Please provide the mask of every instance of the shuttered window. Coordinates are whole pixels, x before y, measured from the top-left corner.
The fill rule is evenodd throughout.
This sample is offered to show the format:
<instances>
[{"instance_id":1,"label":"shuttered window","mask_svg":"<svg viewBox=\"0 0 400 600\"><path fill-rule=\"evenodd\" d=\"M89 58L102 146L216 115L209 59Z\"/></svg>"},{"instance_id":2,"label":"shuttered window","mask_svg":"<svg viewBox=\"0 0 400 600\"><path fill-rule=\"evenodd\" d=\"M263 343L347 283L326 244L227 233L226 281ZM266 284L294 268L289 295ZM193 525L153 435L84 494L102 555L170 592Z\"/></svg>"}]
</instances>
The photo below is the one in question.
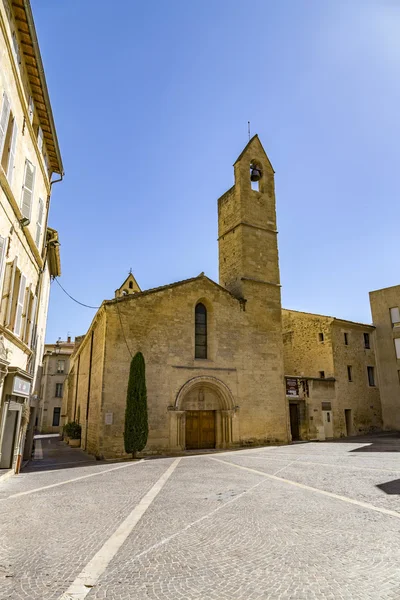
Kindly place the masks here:
<instances>
[{"instance_id":1,"label":"shuttered window","mask_svg":"<svg viewBox=\"0 0 400 600\"><path fill-rule=\"evenodd\" d=\"M195 358L203 359L207 359L207 312L206 307L201 303L197 303L195 310Z\"/></svg>"},{"instance_id":2,"label":"shuttered window","mask_svg":"<svg viewBox=\"0 0 400 600\"><path fill-rule=\"evenodd\" d=\"M36 227L36 246L39 248L41 238L42 226L44 208L44 204L43 200L39 197L39 205L37 222Z\"/></svg>"},{"instance_id":3,"label":"shuttered window","mask_svg":"<svg viewBox=\"0 0 400 600\"><path fill-rule=\"evenodd\" d=\"M34 340L33 337L34 326L36 317L37 297L35 296L32 303L31 304L29 320L28 332L27 341L27 345L32 348Z\"/></svg>"},{"instance_id":4,"label":"shuttered window","mask_svg":"<svg viewBox=\"0 0 400 600\"><path fill-rule=\"evenodd\" d=\"M6 248L6 238L0 236L0 282L1 284L3 270L4 260Z\"/></svg>"},{"instance_id":5,"label":"shuttered window","mask_svg":"<svg viewBox=\"0 0 400 600\"><path fill-rule=\"evenodd\" d=\"M24 304L26 295L26 277L21 273L19 290L18 295L16 311L15 320L14 333L18 336L20 336L22 324Z\"/></svg>"},{"instance_id":6,"label":"shuttered window","mask_svg":"<svg viewBox=\"0 0 400 600\"><path fill-rule=\"evenodd\" d=\"M4 324L9 327L11 320L11 314L12 312L14 285L17 268L17 257L15 257L13 262L9 264L9 269L7 285L6 307Z\"/></svg>"},{"instance_id":7,"label":"shuttered window","mask_svg":"<svg viewBox=\"0 0 400 600\"><path fill-rule=\"evenodd\" d=\"M37 140L40 151L42 151L43 147L43 131L40 126L38 129L38 135Z\"/></svg>"},{"instance_id":8,"label":"shuttered window","mask_svg":"<svg viewBox=\"0 0 400 600\"><path fill-rule=\"evenodd\" d=\"M29 103L28 108L29 118L31 123L33 122L34 110L34 105L33 98L31 97L29 97Z\"/></svg>"},{"instance_id":9,"label":"shuttered window","mask_svg":"<svg viewBox=\"0 0 400 600\"><path fill-rule=\"evenodd\" d=\"M12 38L14 54L15 58L16 61L18 66L20 65L21 61L20 51L17 37L15 31L12 34Z\"/></svg>"},{"instance_id":10,"label":"shuttered window","mask_svg":"<svg viewBox=\"0 0 400 600\"><path fill-rule=\"evenodd\" d=\"M3 98L2 107L0 117L0 156L2 155L4 147L5 140L7 132L8 125L10 113L10 102L5 92Z\"/></svg>"},{"instance_id":11,"label":"shuttered window","mask_svg":"<svg viewBox=\"0 0 400 600\"><path fill-rule=\"evenodd\" d=\"M31 216L32 202L34 185L35 175L35 167L30 161L26 160L25 165L24 181L23 186L22 192L21 209L22 215L30 220Z\"/></svg>"},{"instance_id":12,"label":"shuttered window","mask_svg":"<svg viewBox=\"0 0 400 600\"><path fill-rule=\"evenodd\" d=\"M16 145L17 133L17 125L15 117L13 121L13 126L11 140L10 144L9 159L7 171L7 178L10 186L11 185L13 176L15 156Z\"/></svg>"},{"instance_id":13,"label":"shuttered window","mask_svg":"<svg viewBox=\"0 0 400 600\"><path fill-rule=\"evenodd\" d=\"M400 312L398 307L393 307L389 309L390 311L391 322L392 324L396 324L400 322Z\"/></svg>"}]
</instances>

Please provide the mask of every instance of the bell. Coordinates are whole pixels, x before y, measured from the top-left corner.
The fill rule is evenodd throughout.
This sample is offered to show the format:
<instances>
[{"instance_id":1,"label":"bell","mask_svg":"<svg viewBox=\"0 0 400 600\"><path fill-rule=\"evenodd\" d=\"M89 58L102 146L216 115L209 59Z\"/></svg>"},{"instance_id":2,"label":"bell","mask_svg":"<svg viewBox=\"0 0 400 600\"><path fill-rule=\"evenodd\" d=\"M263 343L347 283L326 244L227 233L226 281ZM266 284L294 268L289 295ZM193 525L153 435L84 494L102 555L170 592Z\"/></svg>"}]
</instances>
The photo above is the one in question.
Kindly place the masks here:
<instances>
[{"instance_id":1,"label":"bell","mask_svg":"<svg viewBox=\"0 0 400 600\"><path fill-rule=\"evenodd\" d=\"M250 178L252 182L256 182L260 180L262 175L261 170L256 167L252 166L251 169L251 174Z\"/></svg>"}]
</instances>

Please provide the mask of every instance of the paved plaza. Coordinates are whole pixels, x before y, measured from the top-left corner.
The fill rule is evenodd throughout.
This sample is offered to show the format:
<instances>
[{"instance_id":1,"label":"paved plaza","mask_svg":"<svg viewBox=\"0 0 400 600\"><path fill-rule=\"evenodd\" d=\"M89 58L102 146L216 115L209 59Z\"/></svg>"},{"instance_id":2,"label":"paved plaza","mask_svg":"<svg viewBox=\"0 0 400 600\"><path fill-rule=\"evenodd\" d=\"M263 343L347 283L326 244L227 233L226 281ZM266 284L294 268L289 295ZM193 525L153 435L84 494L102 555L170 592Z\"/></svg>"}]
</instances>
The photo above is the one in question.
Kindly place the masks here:
<instances>
[{"instance_id":1,"label":"paved plaza","mask_svg":"<svg viewBox=\"0 0 400 600\"><path fill-rule=\"evenodd\" d=\"M0 482L0 600L82 600L251 600L400 599L400 437L382 434L368 438L354 438L339 442L302 444L117 463L99 463L81 451L68 448L56 438L42 438L36 441L36 458L20 475Z\"/></svg>"}]
</instances>

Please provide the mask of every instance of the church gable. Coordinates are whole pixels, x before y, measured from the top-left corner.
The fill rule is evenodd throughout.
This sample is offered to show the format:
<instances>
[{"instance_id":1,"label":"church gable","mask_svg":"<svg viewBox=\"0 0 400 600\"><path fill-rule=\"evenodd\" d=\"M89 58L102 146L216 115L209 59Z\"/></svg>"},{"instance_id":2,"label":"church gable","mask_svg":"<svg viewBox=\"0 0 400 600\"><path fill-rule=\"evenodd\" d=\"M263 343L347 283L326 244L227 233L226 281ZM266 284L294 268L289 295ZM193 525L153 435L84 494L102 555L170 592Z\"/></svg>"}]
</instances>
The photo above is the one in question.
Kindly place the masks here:
<instances>
[{"instance_id":1,"label":"church gable","mask_svg":"<svg viewBox=\"0 0 400 600\"><path fill-rule=\"evenodd\" d=\"M115 296L116 298L136 293L141 292L141 290L136 280L131 272L130 272L128 276L123 283L115 292Z\"/></svg>"},{"instance_id":2,"label":"church gable","mask_svg":"<svg viewBox=\"0 0 400 600\"><path fill-rule=\"evenodd\" d=\"M199 276L151 289L140 291L133 290L129 291L127 284L129 277L124 284L116 292L116 298L118 298L133 294L129 299L136 302L148 296L156 296L162 299L166 294L173 297L175 289L184 287L191 295L193 286L198 289L201 297L209 291L215 299L215 294L221 295L221 298L229 298L235 303L242 302L242 300L237 298L226 289L201 273ZM128 294L123 292L128 289ZM182 295L181 289L178 295ZM109 303L115 303L112 299Z\"/></svg>"}]
</instances>

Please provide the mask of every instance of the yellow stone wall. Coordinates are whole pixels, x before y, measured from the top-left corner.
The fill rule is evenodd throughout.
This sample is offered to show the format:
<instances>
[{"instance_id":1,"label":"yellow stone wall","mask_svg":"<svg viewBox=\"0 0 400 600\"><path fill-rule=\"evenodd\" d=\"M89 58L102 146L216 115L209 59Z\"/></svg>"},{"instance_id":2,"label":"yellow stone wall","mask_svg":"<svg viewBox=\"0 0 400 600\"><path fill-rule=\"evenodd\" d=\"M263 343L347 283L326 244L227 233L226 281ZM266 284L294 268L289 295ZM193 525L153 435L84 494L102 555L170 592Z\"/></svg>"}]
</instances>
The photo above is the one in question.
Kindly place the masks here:
<instances>
[{"instance_id":1,"label":"yellow stone wall","mask_svg":"<svg viewBox=\"0 0 400 600\"><path fill-rule=\"evenodd\" d=\"M351 434L359 434L375 429L381 428L382 424L378 378L376 366L374 343L374 330L373 326L344 321L330 317L283 309L282 313L283 323L285 374L289 376L300 376L318 378L323 370L326 378L334 378L334 399L326 397L327 388L324 381L317 395L318 381L313 383L313 396L309 402L309 414L315 413L315 422L310 424L310 435L314 434L311 428L320 426L320 401L332 401L334 437L346 436L345 409L351 409L353 423ZM376 386L369 386L367 369L368 365L374 367ZM364 332L370 335L370 350L364 347ZM352 382L348 381L347 365L352 366ZM344 341L345 331L348 337L348 346ZM322 342L318 336L321 332L324 337Z\"/></svg>"},{"instance_id":2,"label":"yellow stone wall","mask_svg":"<svg viewBox=\"0 0 400 600\"><path fill-rule=\"evenodd\" d=\"M326 379L334 376L334 365L332 349L332 318L313 314L282 309L284 353L285 374L290 375L314 377L320 377L320 371L324 371ZM319 336L322 332L325 341L319 341Z\"/></svg>"},{"instance_id":3,"label":"yellow stone wall","mask_svg":"<svg viewBox=\"0 0 400 600\"><path fill-rule=\"evenodd\" d=\"M336 383L336 399L334 417L334 430L337 435L346 435L346 429L344 413L344 409L351 409L353 420L353 434L356 435L367 432L373 429L380 429L382 425L382 419L378 376L376 368L374 330L371 326L359 324L353 324L345 321L335 320L332 327L332 343ZM375 381L375 386L369 386L367 366L374 367ZM364 333L369 333L371 349L364 348ZM348 381L347 368L349 364L352 368L352 382ZM344 342L344 332L348 333L348 346Z\"/></svg>"},{"instance_id":4,"label":"yellow stone wall","mask_svg":"<svg viewBox=\"0 0 400 600\"><path fill-rule=\"evenodd\" d=\"M370 292L370 302L373 321L376 328L376 349L378 364L379 385L382 405L383 423L386 429L400 430L400 361L396 355L394 339L400 338L400 325L391 324L390 308L400 307L400 285Z\"/></svg>"}]
</instances>

